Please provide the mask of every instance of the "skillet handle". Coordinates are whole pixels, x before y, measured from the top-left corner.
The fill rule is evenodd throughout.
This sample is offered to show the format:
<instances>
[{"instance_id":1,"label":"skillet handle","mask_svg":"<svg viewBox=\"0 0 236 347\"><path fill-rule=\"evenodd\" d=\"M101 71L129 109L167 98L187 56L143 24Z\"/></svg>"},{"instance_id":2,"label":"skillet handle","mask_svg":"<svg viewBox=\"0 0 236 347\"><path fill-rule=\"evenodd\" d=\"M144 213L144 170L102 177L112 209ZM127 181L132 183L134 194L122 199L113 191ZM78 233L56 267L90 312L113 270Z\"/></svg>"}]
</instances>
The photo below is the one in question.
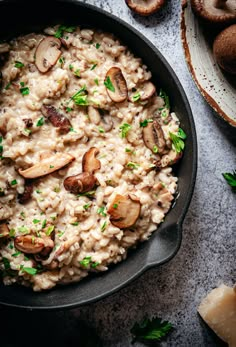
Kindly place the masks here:
<instances>
[{"instance_id":1,"label":"skillet handle","mask_svg":"<svg viewBox=\"0 0 236 347\"><path fill-rule=\"evenodd\" d=\"M147 266L150 267L162 264L166 262L172 258L176 254L180 247L182 238L182 226L178 224L172 224L165 226L165 228L158 230L154 233L152 242L150 242L150 246L148 252L147 262Z\"/></svg>"}]
</instances>

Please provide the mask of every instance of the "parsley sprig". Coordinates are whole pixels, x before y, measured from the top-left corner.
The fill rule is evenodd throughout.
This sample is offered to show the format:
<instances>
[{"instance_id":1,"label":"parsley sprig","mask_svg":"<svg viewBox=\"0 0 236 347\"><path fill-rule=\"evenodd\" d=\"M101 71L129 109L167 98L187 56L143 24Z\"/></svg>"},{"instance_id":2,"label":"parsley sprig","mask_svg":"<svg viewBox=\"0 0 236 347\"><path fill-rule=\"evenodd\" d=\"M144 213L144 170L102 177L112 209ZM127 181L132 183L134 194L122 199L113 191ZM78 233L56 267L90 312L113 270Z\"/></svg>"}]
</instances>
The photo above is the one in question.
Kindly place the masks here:
<instances>
[{"instance_id":1,"label":"parsley sprig","mask_svg":"<svg viewBox=\"0 0 236 347\"><path fill-rule=\"evenodd\" d=\"M86 86L84 85L79 91L74 94L71 98L74 102L76 105L83 106L88 106L88 102L87 98L88 98Z\"/></svg>"},{"instance_id":2,"label":"parsley sprig","mask_svg":"<svg viewBox=\"0 0 236 347\"><path fill-rule=\"evenodd\" d=\"M115 88L111 81L110 77L108 75L104 82L105 87L110 90L110 91L115 92Z\"/></svg>"},{"instance_id":3,"label":"parsley sprig","mask_svg":"<svg viewBox=\"0 0 236 347\"><path fill-rule=\"evenodd\" d=\"M140 323L135 323L135 324L131 330L131 332L134 338L134 341L138 340L141 341L146 340L159 341L167 335L173 327L171 323L167 321L163 321L163 323L161 318L156 317L151 320L150 321L147 317Z\"/></svg>"},{"instance_id":4,"label":"parsley sprig","mask_svg":"<svg viewBox=\"0 0 236 347\"><path fill-rule=\"evenodd\" d=\"M119 129L121 132L121 137L124 138L128 135L128 133L132 127L131 125L127 123L123 123L119 128Z\"/></svg>"},{"instance_id":5,"label":"parsley sprig","mask_svg":"<svg viewBox=\"0 0 236 347\"><path fill-rule=\"evenodd\" d=\"M185 140L187 136L184 131L180 128L179 128L178 132L175 134L171 132L169 132L169 135L171 139L173 144L173 148L177 153L181 153L184 149L185 148L185 144L183 140Z\"/></svg>"},{"instance_id":6,"label":"parsley sprig","mask_svg":"<svg viewBox=\"0 0 236 347\"><path fill-rule=\"evenodd\" d=\"M233 173L222 173L222 174L224 178L227 182L232 188L232 190L235 194L236 192L236 170L234 170Z\"/></svg>"},{"instance_id":7,"label":"parsley sprig","mask_svg":"<svg viewBox=\"0 0 236 347\"><path fill-rule=\"evenodd\" d=\"M71 33L75 31L76 27L77 26L72 26L60 25L57 30L55 34L53 35L57 38L59 38L63 37L64 33L64 32L68 32Z\"/></svg>"}]
</instances>

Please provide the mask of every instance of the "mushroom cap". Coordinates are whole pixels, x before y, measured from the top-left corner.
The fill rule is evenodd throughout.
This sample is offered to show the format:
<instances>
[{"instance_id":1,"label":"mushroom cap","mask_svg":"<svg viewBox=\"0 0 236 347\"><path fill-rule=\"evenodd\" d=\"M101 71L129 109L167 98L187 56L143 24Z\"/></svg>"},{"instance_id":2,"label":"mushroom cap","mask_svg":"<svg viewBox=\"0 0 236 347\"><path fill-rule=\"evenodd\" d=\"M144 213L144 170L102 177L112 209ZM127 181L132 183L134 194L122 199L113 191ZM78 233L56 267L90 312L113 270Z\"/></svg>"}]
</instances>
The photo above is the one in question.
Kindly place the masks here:
<instances>
[{"instance_id":1,"label":"mushroom cap","mask_svg":"<svg viewBox=\"0 0 236 347\"><path fill-rule=\"evenodd\" d=\"M35 64L40 72L45 73L51 68L55 65L61 54L60 47L61 49L61 42L58 38L51 36L49 36L41 40L36 49L35 56Z\"/></svg>"},{"instance_id":2,"label":"mushroom cap","mask_svg":"<svg viewBox=\"0 0 236 347\"><path fill-rule=\"evenodd\" d=\"M123 102L127 99L128 93L127 84L125 79L120 68L118 67L112 67L107 71L106 76L106 80L109 78L114 88L114 91L107 89L106 88L107 93L111 100L118 103Z\"/></svg>"},{"instance_id":3,"label":"mushroom cap","mask_svg":"<svg viewBox=\"0 0 236 347\"><path fill-rule=\"evenodd\" d=\"M125 0L128 7L136 13L137 13L143 16L147 16L152 14L158 11L162 8L165 3L166 0Z\"/></svg>"},{"instance_id":4,"label":"mushroom cap","mask_svg":"<svg viewBox=\"0 0 236 347\"><path fill-rule=\"evenodd\" d=\"M213 52L216 60L220 67L224 70L232 74L236 74L236 24L235 24L228 27L218 34L218 35L215 39L213 45Z\"/></svg>"},{"instance_id":5,"label":"mushroom cap","mask_svg":"<svg viewBox=\"0 0 236 347\"><path fill-rule=\"evenodd\" d=\"M191 0L191 4L192 8L196 15L202 18L206 21L217 24L230 24L236 22L236 4L235 0Z\"/></svg>"}]
</instances>

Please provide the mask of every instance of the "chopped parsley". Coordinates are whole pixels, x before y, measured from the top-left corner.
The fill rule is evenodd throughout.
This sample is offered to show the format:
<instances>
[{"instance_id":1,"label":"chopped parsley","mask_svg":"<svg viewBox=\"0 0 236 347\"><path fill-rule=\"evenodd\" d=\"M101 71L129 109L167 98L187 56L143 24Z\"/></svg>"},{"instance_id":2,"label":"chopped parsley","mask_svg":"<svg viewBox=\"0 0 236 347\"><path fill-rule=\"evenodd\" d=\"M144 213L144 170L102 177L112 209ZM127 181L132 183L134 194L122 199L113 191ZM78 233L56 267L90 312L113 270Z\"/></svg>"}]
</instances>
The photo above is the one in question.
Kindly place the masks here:
<instances>
[{"instance_id":1,"label":"chopped parsley","mask_svg":"<svg viewBox=\"0 0 236 347\"><path fill-rule=\"evenodd\" d=\"M46 231L45 234L48 236L52 235L51 234L54 230L54 226L49 226Z\"/></svg>"},{"instance_id":2,"label":"chopped parsley","mask_svg":"<svg viewBox=\"0 0 236 347\"><path fill-rule=\"evenodd\" d=\"M74 226L78 226L79 224L79 222L71 222L73 223L69 223Z\"/></svg>"},{"instance_id":3,"label":"chopped parsley","mask_svg":"<svg viewBox=\"0 0 236 347\"><path fill-rule=\"evenodd\" d=\"M108 75L105 81L104 80L104 85L105 85L107 89L113 92L115 92L115 87L113 85L109 76Z\"/></svg>"},{"instance_id":4,"label":"chopped parsley","mask_svg":"<svg viewBox=\"0 0 236 347\"><path fill-rule=\"evenodd\" d=\"M231 186L234 193L236 193L236 170L234 170L233 173L224 173L222 174L225 180L227 181L228 185L230 185Z\"/></svg>"},{"instance_id":5,"label":"chopped parsley","mask_svg":"<svg viewBox=\"0 0 236 347\"><path fill-rule=\"evenodd\" d=\"M69 68L72 72L73 71L73 67L74 68L72 64L69 64Z\"/></svg>"},{"instance_id":6,"label":"chopped parsley","mask_svg":"<svg viewBox=\"0 0 236 347\"><path fill-rule=\"evenodd\" d=\"M158 147L155 145L154 145L152 150L154 154L155 153L158 153Z\"/></svg>"},{"instance_id":7,"label":"chopped parsley","mask_svg":"<svg viewBox=\"0 0 236 347\"><path fill-rule=\"evenodd\" d=\"M96 43L95 47L97 48L95 49L99 49L101 45L102 44Z\"/></svg>"},{"instance_id":8,"label":"chopped parsley","mask_svg":"<svg viewBox=\"0 0 236 347\"><path fill-rule=\"evenodd\" d=\"M11 82L7 83L7 85L5 86L5 90L8 90L10 87L12 83L13 82Z\"/></svg>"},{"instance_id":9,"label":"chopped parsley","mask_svg":"<svg viewBox=\"0 0 236 347\"><path fill-rule=\"evenodd\" d=\"M86 267L90 266L89 265L93 268L97 267L100 263L98 262L92 262L91 260L91 256L89 256L85 257L82 261L78 262L83 266Z\"/></svg>"},{"instance_id":10,"label":"chopped parsley","mask_svg":"<svg viewBox=\"0 0 236 347\"><path fill-rule=\"evenodd\" d=\"M46 227L47 221L45 218L42 223L42 228L44 229Z\"/></svg>"},{"instance_id":11,"label":"chopped parsley","mask_svg":"<svg viewBox=\"0 0 236 347\"><path fill-rule=\"evenodd\" d=\"M177 131L177 136L184 140L188 137L187 136L183 129L179 128L178 133Z\"/></svg>"},{"instance_id":12,"label":"chopped parsley","mask_svg":"<svg viewBox=\"0 0 236 347\"><path fill-rule=\"evenodd\" d=\"M18 184L17 180L15 179L11 181L11 185L13 186Z\"/></svg>"},{"instance_id":13,"label":"chopped parsley","mask_svg":"<svg viewBox=\"0 0 236 347\"><path fill-rule=\"evenodd\" d=\"M107 215L105 212L105 207L103 206L99 208L98 207L97 213L102 216L106 217Z\"/></svg>"},{"instance_id":14,"label":"chopped parsley","mask_svg":"<svg viewBox=\"0 0 236 347\"><path fill-rule=\"evenodd\" d=\"M23 95L21 96L29 95L29 88L27 87L23 87L21 88L20 89L20 93Z\"/></svg>"},{"instance_id":15,"label":"chopped parsley","mask_svg":"<svg viewBox=\"0 0 236 347\"><path fill-rule=\"evenodd\" d=\"M68 32L71 33L75 31L76 27L77 26L72 26L60 25L55 34L53 35L57 38L59 38L63 37L64 33L64 32Z\"/></svg>"},{"instance_id":16,"label":"chopped parsley","mask_svg":"<svg viewBox=\"0 0 236 347\"><path fill-rule=\"evenodd\" d=\"M106 228L107 224L106 220L101 226L101 232L104 232Z\"/></svg>"},{"instance_id":17,"label":"chopped parsley","mask_svg":"<svg viewBox=\"0 0 236 347\"><path fill-rule=\"evenodd\" d=\"M54 168L54 166L52 165L50 165L49 168Z\"/></svg>"},{"instance_id":18,"label":"chopped parsley","mask_svg":"<svg viewBox=\"0 0 236 347\"><path fill-rule=\"evenodd\" d=\"M141 165L140 164L132 162L128 162L126 166L129 168L133 169L131 170L137 169L139 169L137 168Z\"/></svg>"},{"instance_id":19,"label":"chopped parsley","mask_svg":"<svg viewBox=\"0 0 236 347\"><path fill-rule=\"evenodd\" d=\"M93 195L94 195L96 191L94 190L95 191L90 191L83 193L81 193L77 194L77 197L85 196L89 197L93 197Z\"/></svg>"},{"instance_id":20,"label":"chopped parsley","mask_svg":"<svg viewBox=\"0 0 236 347\"><path fill-rule=\"evenodd\" d=\"M114 205L113 203L113 208L116 209L118 208L118 204L116 202Z\"/></svg>"},{"instance_id":21,"label":"chopped parsley","mask_svg":"<svg viewBox=\"0 0 236 347\"><path fill-rule=\"evenodd\" d=\"M145 119L144 121L140 122L140 127L146 127L148 124L149 123L153 122L153 119Z\"/></svg>"},{"instance_id":22,"label":"chopped parsley","mask_svg":"<svg viewBox=\"0 0 236 347\"><path fill-rule=\"evenodd\" d=\"M14 237L15 235L15 229L11 228L13 229L10 229L9 234L10 237Z\"/></svg>"},{"instance_id":23,"label":"chopped parsley","mask_svg":"<svg viewBox=\"0 0 236 347\"><path fill-rule=\"evenodd\" d=\"M66 108L66 112L70 112L73 111L73 108L67 107Z\"/></svg>"},{"instance_id":24,"label":"chopped parsley","mask_svg":"<svg viewBox=\"0 0 236 347\"><path fill-rule=\"evenodd\" d=\"M127 123L123 123L119 128L119 129L121 132L121 137L124 138L125 138L132 127L131 125Z\"/></svg>"},{"instance_id":25,"label":"chopped parsley","mask_svg":"<svg viewBox=\"0 0 236 347\"><path fill-rule=\"evenodd\" d=\"M180 137L178 133L176 134L169 132L169 135L171 139L173 144L173 148L177 153L181 153L184 150L185 146L183 139ZM182 134L181 135L182 137Z\"/></svg>"},{"instance_id":26,"label":"chopped parsley","mask_svg":"<svg viewBox=\"0 0 236 347\"><path fill-rule=\"evenodd\" d=\"M97 77L96 79L94 79L95 84L98 86L99 85L99 81Z\"/></svg>"},{"instance_id":27,"label":"chopped parsley","mask_svg":"<svg viewBox=\"0 0 236 347\"><path fill-rule=\"evenodd\" d=\"M98 129L100 133L105 133L105 130L100 126L99 125Z\"/></svg>"},{"instance_id":28,"label":"chopped parsley","mask_svg":"<svg viewBox=\"0 0 236 347\"><path fill-rule=\"evenodd\" d=\"M125 148L125 152L130 153L132 152L132 150L128 148Z\"/></svg>"},{"instance_id":29,"label":"chopped parsley","mask_svg":"<svg viewBox=\"0 0 236 347\"><path fill-rule=\"evenodd\" d=\"M15 65L13 65L17 68L21 68L25 66L24 65L23 63L19 61L15 61Z\"/></svg>"},{"instance_id":30,"label":"chopped parsley","mask_svg":"<svg viewBox=\"0 0 236 347\"><path fill-rule=\"evenodd\" d=\"M59 231L58 233L58 237L60 237L64 235L65 231Z\"/></svg>"},{"instance_id":31,"label":"chopped parsley","mask_svg":"<svg viewBox=\"0 0 236 347\"><path fill-rule=\"evenodd\" d=\"M54 190L54 192L59 193L60 191L60 187L55 187Z\"/></svg>"},{"instance_id":32,"label":"chopped parsley","mask_svg":"<svg viewBox=\"0 0 236 347\"><path fill-rule=\"evenodd\" d=\"M150 320L146 318L140 323L135 323L135 324L131 330L131 332L134 338L134 341L138 341L136 340L142 341L146 340L159 341L168 334L173 327L171 323L167 321L162 321L162 319L158 318L154 318Z\"/></svg>"},{"instance_id":33,"label":"chopped parsley","mask_svg":"<svg viewBox=\"0 0 236 347\"><path fill-rule=\"evenodd\" d=\"M33 223L36 224L40 223L40 220L36 219L35 220L34 218Z\"/></svg>"},{"instance_id":34,"label":"chopped parsley","mask_svg":"<svg viewBox=\"0 0 236 347\"><path fill-rule=\"evenodd\" d=\"M5 270L9 270L10 268L10 263L8 259L4 257L2 259L4 266Z\"/></svg>"},{"instance_id":35,"label":"chopped parsley","mask_svg":"<svg viewBox=\"0 0 236 347\"><path fill-rule=\"evenodd\" d=\"M170 105L169 98L165 91L162 89L160 89L159 96L163 99L165 103L165 107L168 109L170 109Z\"/></svg>"},{"instance_id":36,"label":"chopped parsley","mask_svg":"<svg viewBox=\"0 0 236 347\"><path fill-rule=\"evenodd\" d=\"M140 96L140 92L135 93L132 97L133 101L136 102L140 99L141 95Z\"/></svg>"},{"instance_id":37,"label":"chopped parsley","mask_svg":"<svg viewBox=\"0 0 236 347\"><path fill-rule=\"evenodd\" d=\"M14 257L16 257L20 255L21 254L23 253L21 251L17 251L17 252L11 255Z\"/></svg>"},{"instance_id":38,"label":"chopped parsley","mask_svg":"<svg viewBox=\"0 0 236 347\"><path fill-rule=\"evenodd\" d=\"M37 195L38 194L41 194L43 192L40 190L36 190Z\"/></svg>"},{"instance_id":39,"label":"chopped parsley","mask_svg":"<svg viewBox=\"0 0 236 347\"><path fill-rule=\"evenodd\" d=\"M37 271L37 269L30 267L24 267L22 264L20 267L20 271L21 269L22 271L27 273L31 275L36 275Z\"/></svg>"},{"instance_id":40,"label":"chopped parsley","mask_svg":"<svg viewBox=\"0 0 236 347\"><path fill-rule=\"evenodd\" d=\"M20 232L23 234L28 234L29 233L29 229L25 226L21 226L23 227L19 227L18 230Z\"/></svg>"},{"instance_id":41,"label":"chopped parsley","mask_svg":"<svg viewBox=\"0 0 236 347\"><path fill-rule=\"evenodd\" d=\"M80 78L80 69L76 69L74 72L74 74L75 76Z\"/></svg>"},{"instance_id":42,"label":"chopped parsley","mask_svg":"<svg viewBox=\"0 0 236 347\"><path fill-rule=\"evenodd\" d=\"M76 105L83 106L88 106L88 102L87 97L88 97L86 93L87 91L86 86L83 86L79 91L74 94L71 98L74 102Z\"/></svg>"},{"instance_id":43,"label":"chopped parsley","mask_svg":"<svg viewBox=\"0 0 236 347\"><path fill-rule=\"evenodd\" d=\"M94 70L97 66L97 64L93 64L90 70Z\"/></svg>"},{"instance_id":44,"label":"chopped parsley","mask_svg":"<svg viewBox=\"0 0 236 347\"><path fill-rule=\"evenodd\" d=\"M91 205L91 203L89 203L84 205L83 204L83 209L86 210L88 210Z\"/></svg>"},{"instance_id":45,"label":"chopped parsley","mask_svg":"<svg viewBox=\"0 0 236 347\"><path fill-rule=\"evenodd\" d=\"M42 117L37 121L36 126L38 127L42 126L44 123L44 117Z\"/></svg>"},{"instance_id":46,"label":"chopped parsley","mask_svg":"<svg viewBox=\"0 0 236 347\"><path fill-rule=\"evenodd\" d=\"M59 60L60 65L61 63L61 68L65 63L65 58L64 57L60 57Z\"/></svg>"}]
</instances>

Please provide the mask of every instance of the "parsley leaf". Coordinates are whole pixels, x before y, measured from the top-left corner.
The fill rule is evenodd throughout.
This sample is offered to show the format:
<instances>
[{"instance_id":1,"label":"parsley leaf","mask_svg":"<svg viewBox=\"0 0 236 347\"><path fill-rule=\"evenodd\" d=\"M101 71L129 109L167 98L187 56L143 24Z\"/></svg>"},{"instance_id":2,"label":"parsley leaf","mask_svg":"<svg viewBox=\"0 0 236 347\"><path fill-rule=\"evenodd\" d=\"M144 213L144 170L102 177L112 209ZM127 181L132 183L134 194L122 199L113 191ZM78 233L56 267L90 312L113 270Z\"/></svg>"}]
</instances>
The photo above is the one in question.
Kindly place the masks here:
<instances>
[{"instance_id":1,"label":"parsley leaf","mask_svg":"<svg viewBox=\"0 0 236 347\"><path fill-rule=\"evenodd\" d=\"M18 183L16 179L13 180L9 183L13 186L18 184Z\"/></svg>"},{"instance_id":2,"label":"parsley leaf","mask_svg":"<svg viewBox=\"0 0 236 347\"><path fill-rule=\"evenodd\" d=\"M44 123L44 117L42 117L37 121L36 126L38 127L43 125Z\"/></svg>"},{"instance_id":3,"label":"parsley leaf","mask_svg":"<svg viewBox=\"0 0 236 347\"><path fill-rule=\"evenodd\" d=\"M97 66L97 64L93 64L90 70L94 70Z\"/></svg>"},{"instance_id":4,"label":"parsley leaf","mask_svg":"<svg viewBox=\"0 0 236 347\"><path fill-rule=\"evenodd\" d=\"M141 95L140 96L140 92L135 93L132 97L133 101L136 102L140 99Z\"/></svg>"},{"instance_id":5,"label":"parsley leaf","mask_svg":"<svg viewBox=\"0 0 236 347\"><path fill-rule=\"evenodd\" d=\"M140 165L140 164L132 162L128 162L126 166L129 168L133 169L131 170L137 169Z\"/></svg>"},{"instance_id":6,"label":"parsley leaf","mask_svg":"<svg viewBox=\"0 0 236 347\"><path fill-rule=\"evenodd\" d=\"M188 137L187 136L183 129L179 128L177 135L179 137L184 140Z\"/></svg>"},{"instance_id":7,"label":"parsley leaf","mask_svg":"<svg viewBox=\"0 0 236 347\"><path fill-rule=\"evenodd\" d=\"M108 75L105 81L104 82L104 86L105 84L106 88L113 92L115 92L115 87L113 85L109 76Z\"/></svg>"},{"instance_id":8,"label":"parsley leaf","mask_svg":"<svg viewBox=\"0 0 236 347\"><path fill-rule=\"evenodd\" d=\"M59 27L54 35L57 38L61 38L64 34L64 32L68 32L70 33L75 31L76 27L77 26L68 26L63 25L59 26Z\"/></svg>"},{"instance_id":9,"label":"parsley leaf","mask_svg":"<svg viewBox=\"0 0 236 347\"><path fill-rule=\"evenodd\" d=\"M173 147L174 149L177 153L181 153L184 150L185 146L184 141L180 138L182 137L179 137L178 133L176 134L169 132L169 135L173 143Z\"/></svg>"},{"instance_id":10,"label":"parsley leaf","mask_svg":"<svg viewBox=\"0 0 236 347\"><path fill-rule=\"evenodd\" d=\"M19 68L25 67L24 66L24 64L23 63L19 61L15 61L15 63L14 67Z\"/></svg>"},{"instance_id":11,"label":"parsley leaf","mask_svg":"<svg viewBox=\"0 0 236 347\"><path fill-rule=\"evenodd\" d=\"M162 99L163 97L163 99L165 103L165 107L169 109L170 109L170 105L169 98L165 91L162 89L160 89L159 95Z\"/></svg>"},{"instance_id":12,"label":"parsley leaf","mask_svg":"<svg viewBox=\"0 0 236 347\"><path fill-rule=\"evenodd\" d=\"M91 260L91 256L89 256L85 257L82 261L79 262L82 266L87 267L89 266Z\"/></svg>"},{"instance_id":13,"label":"parsley leaf","mask_svg":"<svg viewBox=\"0 0 236 347\"><path fill-rule=\"evenodd\" d=\"M148 124L149 123L153 122L153 119L145 119L144 121L140 122L140 127L146 127Z\"/></svg>"},{"instance_id":14,"label":"parsley leaf","mask_svg":"<svg viewBox=\"0 0 236 347\"><path fill-rule=\"evenodd\" d=\"M106 217L107 215L105 212L105 207L103 206L99 208L98 207L97 213L101 215L102 216Z\"/></svg>"},{"instance_id":15,"label":"parsley leaf","mask_svg":"<svg viewBox=\"0 0 236 347\"><path fill-rule=\"evenodd\" d=\"M97 42L95 46L97 50L98 49L99 49L101 45L98 43Z\"/></svg>"},{"instance_id":16,"label":"parsley leaf","mask_svg":"<svg viewBox=\"0 0 236 347\"><path fill-rule=\"evenodd\" d=\"M167 321L163 321L163 323L161 318L154 318L150 321L147 317L140 323L135 323L135 324L131 330L131 334L132 333L134 337L134 341L137 340L141 341L146 340L152 340L159 341L168 334L173 327L171 323Z\"/></svg>"},{"instance_id":17,"label":"parsley leaf","mask_svg":"<svg viewBox=\"0 0 236 347\"><path fill-rule=\"evenodd\" d=\"M27 87L22 87L21 89L20 87L20 91L22 95L22 96L29 95L29 88Z\"/></svg>"},{"instance_id":18,"label":"parsley leaf","mask_svg":"<svg viewBox=\"0 0 236 347\"><path fill-rule=\"evenodd\" d=\"M232 188L233 192L236 193L236 170L234 170L233 173L224 173L222 174L224 178L227 182Z\"/></svg>"},{"instance_id":19,"label":"parsley leaf","mask_svg":"<svg viewBox=\"0 0 236 347\"><path fill-rule=\"evenodd\" d=\"M25 272L31 275L35 275L37 273L37 269L31 267L27 267L21 266L20 269Z\"/></svg>"},{"instance_id":20,"label":"parsley leaf","mask_svg":"<svg viewBox=\"0 0 236 347\"><path fill-rule=\"evenodd\" d=\"M88 102L87 97L88 97L86 93L87 91L86 86L83 86L79 91L74 94L71 98L74 102L76 105L83 106L88 106Z\"/></svg>"},{"instance_id":21,"label":"parsley leaf","mask_svg":"<svg viewBox=\"0 0 236 347\"><path fill-rule=\"evenodd\" d=\"M124 138L125 138L132 127L130 124L126 123L122 124L119 128L119 129L121 132L121 137Z\"/></svg>"},{"instance_id":22,"label":"parsley leaf","mask_svg":"<svg viewBox=\"0 0 236 347\"><path fill-rule=\"evenodd\" d=\"M49 226L46 231L45 234L48 236L50 236L54 229L54 226Z\"/></svg>"}]
</instances>

